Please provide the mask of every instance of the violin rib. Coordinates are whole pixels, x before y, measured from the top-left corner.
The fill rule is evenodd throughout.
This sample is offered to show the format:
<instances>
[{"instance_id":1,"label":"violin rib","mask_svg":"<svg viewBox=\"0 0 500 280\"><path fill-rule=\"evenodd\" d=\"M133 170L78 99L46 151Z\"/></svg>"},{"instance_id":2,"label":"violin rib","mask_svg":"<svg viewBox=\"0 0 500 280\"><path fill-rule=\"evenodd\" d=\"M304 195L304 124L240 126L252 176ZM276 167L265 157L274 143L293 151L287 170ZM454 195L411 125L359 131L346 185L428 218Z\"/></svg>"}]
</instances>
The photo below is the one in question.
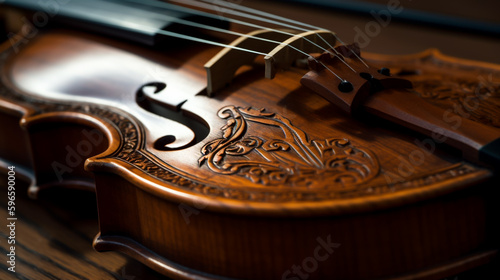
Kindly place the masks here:
<instances>
[{"instance_id":1,"label":"violin rib","mask_svg":"<svg viewBox=\"0 0 500 280\"><path fill-rule=\"evenodd\" d=\"M440 279L495 262L498 255L498 180L495 169L470 162L438 137L430 137L378 118L353 118L300 83L308 70L292 65L302 54L292 52L292 46L314 53L319 48L305 46L304 37L321 44L318 34L333 44L335 35L321 30L289 36L259 30L251 35L285 42L278 47L241 38L233 44L247 48L259 45L262 52L269 53L267 79L259 68L234 73L242 63L252 63L254 56L235 58L239 52L190 42L182 45L168 44L160 49L74 30L48 29L16 46L7 42L0 46L0 170L16 165L33 184L30 189L32 195L65 187L96 192L99 228L93 243L95 250L122 252L165 276L175 279ZM389 67L394 79L410 81L414 88L400 92L401 100L408 94L418 101L402 104L418 111L414 104L430 103L444 110L452 110L468 121L460 123L495 130L500 128L500 66L448 57L433 50L405 57L363 54L366 63L376 69ZM376 108L370 100L376 93L392 94L374 89L357 105ZM49 263L57 268L68 263L57 254ZM211 90L207 89L207 79L212 79ZM275 76L276 70L292 67ZM19 267L19 275L26 277L23 268ZM19 187L18 194L27 190Z\"/></svg>"}]
</instances>

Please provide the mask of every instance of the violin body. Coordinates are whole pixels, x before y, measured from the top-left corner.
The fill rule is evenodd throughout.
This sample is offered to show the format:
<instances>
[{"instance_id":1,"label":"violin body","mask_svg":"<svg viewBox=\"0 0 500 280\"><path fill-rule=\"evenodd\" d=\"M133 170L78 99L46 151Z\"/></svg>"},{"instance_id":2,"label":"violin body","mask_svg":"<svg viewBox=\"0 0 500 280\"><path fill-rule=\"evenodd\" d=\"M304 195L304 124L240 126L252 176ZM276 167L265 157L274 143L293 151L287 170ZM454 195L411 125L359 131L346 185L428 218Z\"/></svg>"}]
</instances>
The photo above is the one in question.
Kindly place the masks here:
<instances>
[{"instance_id":1,"label":"violin body","mask_svg":"<svg viewBox=\"0 0 500 280\"><path fill-rule=\"evenodd\" d=\"M308 69L295 67L281 72L272 81L262 77L263 65L258 62L239 71L231 84L211 97L207 97L205 65L220 49L196 44L174 45L153 49L75 31L53 30L35 36L18 49L5 45L1 57L0 113L2 142L0 146L0 157L4 163L23 167L34 182L29 191L33 197L45 188L66 187L96 191L100 231L93 244L98 251L121 251L165 275L177 279L433 279L447 277L490 262L497 254L495 223L497 183L492 169L464 161L459 153L440 142L377 118L351 118L299 83ZM390 67L394 74L414 82L412 93L444 109L463 108L465 117L492 127L499 127L499 93L500 66L450 58L433 51L410 56L361 55L372 64ZM488 86L478 83L479 74L491 80ZM472 103L478 109L466 111Z\"/></svg>"}]
</instances>

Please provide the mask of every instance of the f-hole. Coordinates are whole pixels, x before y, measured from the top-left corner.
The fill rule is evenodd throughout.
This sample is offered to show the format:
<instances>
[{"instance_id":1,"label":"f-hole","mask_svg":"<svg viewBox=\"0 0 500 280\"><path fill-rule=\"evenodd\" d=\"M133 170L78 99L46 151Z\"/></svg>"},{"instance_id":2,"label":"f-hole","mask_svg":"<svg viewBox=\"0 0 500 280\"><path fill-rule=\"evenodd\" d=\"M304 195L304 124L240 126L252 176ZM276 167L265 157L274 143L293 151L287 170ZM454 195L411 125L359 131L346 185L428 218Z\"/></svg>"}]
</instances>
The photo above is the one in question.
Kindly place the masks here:
<instances>
[{"instance_id":1,"label":"f-hole","mask_svg":"<svg viewBox=\"0 0 500 280\"><path fill-rule=\"evenodd\" d=\"M169 106L163 103L153 96L160 94L168 86L164 83L160 82L152 82L141 87L136 94L136 101L139 106L145 110L167 119L173 120L190 128L195 134L195 140L188 146L181 147L183 149L198 143L207 137L209 133L209 126L203 119L192 113L188 112L182 110L182 106L187 100L183 102L176 107ZM167 147L167 145L175 141L176 137L173 135L165 135L157 139L154 144L154 148L161 151L177 150Z\"/></svg>"}]
</instances>

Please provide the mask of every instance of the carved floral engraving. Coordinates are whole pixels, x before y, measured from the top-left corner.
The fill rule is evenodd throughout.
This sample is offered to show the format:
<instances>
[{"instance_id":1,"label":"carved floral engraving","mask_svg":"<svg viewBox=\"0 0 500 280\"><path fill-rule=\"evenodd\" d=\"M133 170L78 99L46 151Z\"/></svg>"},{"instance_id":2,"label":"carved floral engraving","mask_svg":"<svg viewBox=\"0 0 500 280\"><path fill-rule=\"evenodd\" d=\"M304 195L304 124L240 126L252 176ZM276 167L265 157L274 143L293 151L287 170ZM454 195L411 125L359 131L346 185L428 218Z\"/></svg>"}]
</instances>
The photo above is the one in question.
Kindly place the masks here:
<instances>
[{"instance_id":1,"label":"carved floral engraving","mask_svg":"<svg viewBox=\"0 0 500 280\"><path fill-rule=\"evenodd\" d=\"M440 170L418 175L407 180L389 185L377 180L378 164L370 151L354 146L347 140L339 138L332 138L321 140L309 140L306 134L292 125L288 120L278 115L257 110L236 108L231 106L232 110L220 110L219 115L229 120L223 131L223 137L207 144L203 150L204 154L200 162L219 172L243 172L238 175L262 183L267 179L271 187L277 178L289 180L286 189L276 187L254 188L241 188L211 184L199 181L195 177L181 174L174 169L160 162L144 149L144 140L139 124L125 112L94 104L78 104L52 101L27 95L0 81L0 99L10 101L32 110L31 116L57 112L75 112L95 116L112 125L120 135L120 145L108 154L102 154L99 160L113 159L173 186L211 197L222 197L242 201L276 202L299 201L303 202L347 199L392 193L403 190L423 188L461 177L484 173L485 171L466 163L459 163ZM325 187L321 192L314 188L288 188L300 184L305 187L309 184L296 179L301 175L311 181L314 177L335 178L340 184L331 184L331 181L325 180ZM267 139L246 134L250 131L255 131L257 125L265 129L273 127L289 137ZM259 174L246 177L250 170L249 159L259 159L259 164L272 171L279 167L278 177ZM475 67L463 67L456 63L445 63L435 58L432 63L438 68L460 69L465 68L475 71ZM0 53L0 66L13 54L11 50ZM498 72L489 69L477 74L487 77L492 72L499 76ZM346 171L350 174L345 177L336 175ZM343 188L341 184L355 186L351 188ZM228 160L241 159L243 164ZM418 76L407 77L415 82ZM276 163L276 166L270 165L261 165L270 162ZM304 155L316 155L314 160ZM258 167L253 171L262 172ZM494 91L498 97L498 87ZM317 175L306 174L310 171ZM419 59L424 63L425 57ZM307 153L302 150L305 146ZM263 157L272 154L269 158Z\"/></svg>"},{"instance_id":2,"label":"carved floral engraving","mask_svg":"<svg viewBox=\"0 0 500 280\"><path fill-rule=\"evenodd\" d=\"M453 77L442 75L437 74L425 76L425 79L418 78L413 81L415 90L419 95L435 105L439 106L446 109L451 109L455 113L469 119L491 126L500 127L500 114L497 113L500 111L500 83L494 81L491 75L485 76L479 75L477 80Z\"/></svg>"},{"instance_id":3,"label":"carved floral engraving","mask_svg":"<svg viewBox=\"0 0 500 280\"><path fill-rule=\"evenodd\" d=\"M454 113L466 118L491 126L500 127L500 84L500 68L494 64L485 65L475 62L460 60L442 55L438 50L429 50L419 54L406 56L400 59L395 59L386 56L383 60L376 59L376 63L393 69L396 75L411 81L414 86L414 93L425 99L429 102L446 110L450 110Z\"/></svg>"},{"instance_id":4,"label":"carved floral engraving","mask_svg":"<svg viewBox=\"0 0 500 280\"><path fill-rule=\"evenodd\" d=\"M379 171L379 164L374 154L369 150L354 146L348 139L332 138L321 140L309 140L305 132L296 127L287 119L280 115L250 108L241 108L233 106L228 106L221 109L218 114L221 118L227 119L226 125L222 127L222 137L206 144L202 149L202 156L199 161L200 166L206 164L211 170L218 174L243 176L255 183L270 186L287 186L310 187L323 186L322 181L330 184L349 185L363 183L375 177ZM279 128L279 134L274 130L265 133L271 127ZM255 134L249 134L250 126L259 126L251 129Z\"/></svg>"}]
</instances>

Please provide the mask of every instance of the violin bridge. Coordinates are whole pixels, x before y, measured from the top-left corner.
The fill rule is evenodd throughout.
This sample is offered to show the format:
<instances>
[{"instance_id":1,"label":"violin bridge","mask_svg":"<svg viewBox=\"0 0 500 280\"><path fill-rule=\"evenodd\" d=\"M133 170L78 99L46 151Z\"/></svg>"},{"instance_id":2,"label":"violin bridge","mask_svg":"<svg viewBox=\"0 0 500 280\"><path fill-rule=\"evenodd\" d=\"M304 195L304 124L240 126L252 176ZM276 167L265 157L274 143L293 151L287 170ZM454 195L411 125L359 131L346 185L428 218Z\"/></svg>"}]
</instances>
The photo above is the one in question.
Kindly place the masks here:
<instances>
[{"instance_id":1,"label":"violin bridge","mask_svg":"<svg viewBox=\"0 0 500 280\"><path fill-rule=\"evenodd\" d=\"M285 69L289 68L299 59L306 58L309 53L320 53L334 45L336 41L334 33L326 30L317 30L296 34L288 30L284 31L268 30L258 30L250 33L237 39L229 45L233 47L226 47L216 55L208 62L204 66L207 72L207 92L208 96L213 96L215 92L225 87L233 78L235 73L241 66L251 64L260 53L266 53L265 59L265 77L269 79L273 79L279 69ZM240 49L251 50L256 52L245 52ZM281 42L278 46L275 42ZM291 33L296 35L291 37Z\"/></svg>"}]
</instances>

